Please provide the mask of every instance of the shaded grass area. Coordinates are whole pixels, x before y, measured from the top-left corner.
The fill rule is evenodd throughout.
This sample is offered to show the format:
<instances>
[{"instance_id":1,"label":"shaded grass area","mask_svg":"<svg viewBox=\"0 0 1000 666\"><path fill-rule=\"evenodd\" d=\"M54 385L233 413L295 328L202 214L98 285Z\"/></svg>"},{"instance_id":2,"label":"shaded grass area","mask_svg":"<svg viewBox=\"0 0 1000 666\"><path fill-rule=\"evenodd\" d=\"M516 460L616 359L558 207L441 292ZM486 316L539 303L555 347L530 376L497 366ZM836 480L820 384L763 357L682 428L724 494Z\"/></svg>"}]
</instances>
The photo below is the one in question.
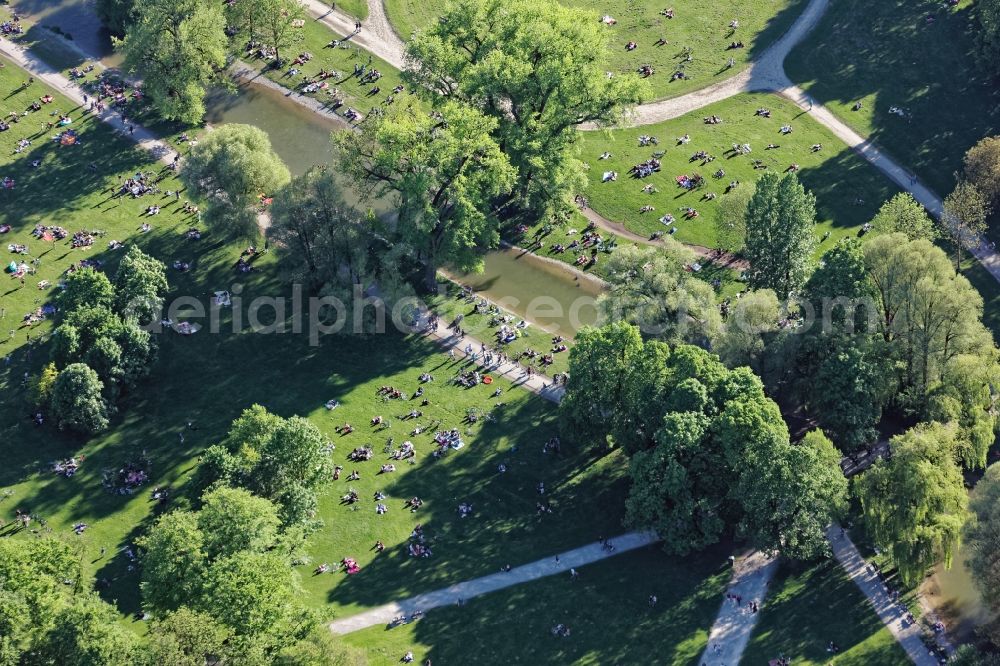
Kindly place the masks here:
<instances>
[{"instance_id":1,"label":"shaded grass area","mask_svg":"<svg viewBox=\"0 0 1000 666\"><path fill-rule=\"evenodd\" d=\"M934 0L887 0L875 3L858 0L833 1L817 29L791 53L785 64L788 75L857 132L869 137L911 169L943 197L953 188L953 173L960 168L963 153L981 138L1000 132L1000 91L978 68L973 55L976 27L970 0L962 0L955 8ZM891 112L893 106L903 109L904 117ZM852 110L855 102L863 103L861 110Z\"/></svg>"},{"instance_id":2,"label":"shaded grass area","mask_svg":"<svg viewBox=\"0 0 1000 666\"><path fill-rule=\"evenodd\" d=\"M417 622L390 630L380 626L347 635L346 642L366 649L371 665L394 664L408 651L412 651L418 664L429 658L433 663L553 664L694 664L705 648L709 629L720 604L729 573L722 547L685 559L669 558L656 546L625 554L582 568L577 582L566 574L516 586L468 601L465 606L436 609ZM551 636L550 629L560 623L570 628L570 637ZM657 605L650 609L647 600L652 593L658 597Z\"/></svg>"},{"instance_id":3,"label":"shaded grass area","mask_svg":"<svg viewBox=\"0 0 1000 666\"><path fill-rule=\"evenodd\" d=\"M602 26L608 37L608 69L617 73L634 72L642 65L651 65L656 73L650 78L654 99L673 97L719 82L743 70L789 28L807 4L807 0L733 0L723 3L706 0L690 0L672 5L658 0L564 0L564 5L589 11L595 22L605 15L613 17L618 23ZM406 40L414 31L424 28L443 14L447 3L425 0L386 0L387 14L397 32ZM671 76L681 66L689 79L671 81ZM668 18L660 12L671 6L675 9L674 18ZM692 61L685 63L685 46L692 49ZM727 49L734 41L743 41L745 48ZM736 18L740 26L734 31L727 26ZM625 48L629 41L636 42L636 48L630 51ZM726 66L730 57L736 62L732 69ZM663 45L655 44L661 37L669 43Z\"/></svg>"},{"instance_id":4,"label":"shaded grass area","mask_svg":"<svg viewBox=\"0 0 1000 666\"><path fill-rule=\"evenodd\" d=\"M420 106L417 98L405 90L393 95L393 89L402 83L400 72L384 61L376 57L329 28L317 19L308 18L303 28L303 41L282 55L287 64L279 69L274 69L272 61L267 61L244 54L241 59L260 70L270 79L287 88L302 92L304 77L315 77L322 70L339 72L341 78L327 78L328 89L307 94L342 116L350 107L366 115L375 107L384 106L388 97L394 96L393 106ZM362 83L354 73L356 64L376 69L383 75L376 83ZM292 60L305 51L314 57L303 65L293 65ZM343 104L337 108L333 103L335 98L343 98ZM341 44L336 47L329 46L333 40L340 40ZM289 71L294 67L300 72L293 76Z\"/></svg>"},{"instance_id":5,"label":"shaded grass area","mask_svg":"<svg viewBox=\"0 0 1000 666\"><path fill-rule=\"evenodd\" d=\"M776 579L770 585L768 598L762 607L758 623L741 663L762 664L782 656L790 659L792 664L828 664L868 666L895 666L908 662L906 654L883 625L862 593L846 576L835 560L829 559L817 563L796 565L784 564ZM840 649L836 654L826 651L831 641Z\"/></svg>"},{"instance_id":6,"label":"shaded grass area","mask_svg":"<svg viewBox=\"0 0 1000 666\"><path fill-rule=\"evenodd\" d=\"M755 169L751 161L760 159L768 170L784 173L792 164L799 164L798 174L804 186L816 196L818 222L815 229L818 242L827 231L831 236L819 245L819 253L832 247L839 238L858 233L860 226L872 218L882 203L898 191L897 187L835 137L830 131L807 117L797 106L773 94L741 94L669 122L641 127L583 134L581 159L589 165L587 195L592 209L642 235L670 229L658 220L665 214L674 215L678 241L716 248L719 207L731 182L738 181L741 188L751 188L763 170ZM627 173L632 166L647 160L662 150L661 171L641 180ZM701 175L706 183L699 189L685 190L676 183L676 177ZM753 153L737 156L731 150L733 144L750 144ZM639 146L638 136L654 136L660 141L658 146ZM709 163L689 158L702 149L717 159ZM697 209L699 217L691 221L683 218L685 207ZM724 121L716 125L706 125L702 118L716 114ZM601 182L606 171L618 172L617 182ZM771 118L755 116L757 108L770 108ZM793 133L783 135L779 128L790 124ZM648 184L658 190L653 195L642 191ZM679 145L678 138L688 134L691 142ZM653 212L639 213L646 204L656 207ZM721 179L713 176L720 168L726 173ZM598 159L606 151L612 153L611 159ZM813 152L810 148L819 143L823 149ZM714 200L706 200L708 192L717 195ZM765 149L770 144L780 146L775 149Z\"/></svg>"}]
</instances>

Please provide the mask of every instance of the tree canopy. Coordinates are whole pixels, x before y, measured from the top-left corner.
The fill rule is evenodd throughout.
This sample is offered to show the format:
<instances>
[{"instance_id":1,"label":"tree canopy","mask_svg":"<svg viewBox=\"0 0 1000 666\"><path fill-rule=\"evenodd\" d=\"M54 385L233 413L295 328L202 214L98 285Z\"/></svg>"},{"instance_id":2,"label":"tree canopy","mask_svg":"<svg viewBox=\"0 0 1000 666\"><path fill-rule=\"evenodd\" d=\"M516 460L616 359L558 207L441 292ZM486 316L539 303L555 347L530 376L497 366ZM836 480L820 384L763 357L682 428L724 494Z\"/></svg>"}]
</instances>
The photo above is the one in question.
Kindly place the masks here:
<instances>
[{"instance_id":1,"label":"tree canopy","mask_svg":"<svg viewBox=\"0 0 1000 666\"><path fill-rule=\"evenodd\" d=\"M206 222L235 235L254 236L257 232L257 216L262 196L271 196L290 181L289 171L272 147L268 135L262 130L251 125L227 124L212 131L193 148L181 172L181 177L188 187L208 199L208 207L204 216Z\"/></svg>"},{"instance_id":2,"label":"tree canopy","mask_svg":"<svg viewBox=\"0 0 1000 666\"><path fill-rule=\"evenodd\" d=\"M574 430L622 447L630 456L631 484L626 504L626 520L631 525L655 529L664 539L666 550L681 555L716 543L727 529L735 530L757 547L804 559L826 551L823 528L845 508L846 486L830 442L816 436L803 445L791 444L786 426L775 403L766 397L761 382L748 368L727 369L718 358L697 347L682 344L672 348L660 341L643 341L637 329L620 321L597 330L584 330L578 337L570 359L570 381L559 411Z\"/></svg>"},{"instance_id":3,"label":"tree canopy","mask_svg":"<svg viewBox=\"0 0 1000 666\"><path fill-rule=\"evenodd\" d=\"M124 67L129 72L141 76L144 82L143 88L161 116L167 119L193 123L200 122L205 113L204 100L206 86L215 81L225 65L227 42L222 4L203 0L136 0L124 39L116 43L124 56Z\"/></svg>"},{"instance_id":4,"label":"tree canopy","mask_svg":"<svg viewBox=\"0 0 1000 666\"><path fill-rule=\"evenodd\" d=\"M108 413L108 406L102 395L104 387L96 372L83 363L74 363L63 369L58 375L53 385L51 396L51 408L60 429L65 428L86 434L94 434L104 430L109 426Z\"/></svg>"},{"instance_id":5,"label":"tree canopy","mask_svg":"<svg viewBox=\"0 0 1000 666\"><path fill-rule=\"evenodd\" d=\"M902 192L885 202L871 221L873 231L878 234L902 233L910 240L922 239L933 240L939 235L934 223L923 206L917 202L909 192Z\"/></svg>"},{"instance_id":6,"label":"tree canopy","mask_svg":"<svg viewBox=\"0 0 1000 666\"><path fill-rule=\"evenodd\" d=\"M906 584L911 585L919 581L930 566L941 560L949 567L953 554L961 540L961 531L967 517L968 498L960 469L954 460L954 427L935 423L918 426L892 439L892 458L888 461L879 461L858 478L855 490L863 510L866 528L877 546L890 555Z\"/></svg>"},{"instance_id":7,"label":"tree canopy","mask_svg":"<svg viewBox=\"0 0 1000 666\"><path fill-rule=\"evenodd\" d=\"M964 177L977 188L987 201L994 211L1000 210L1000 136L993 136L984 138L966 152L964 159ZM1000 13L997 20L1000 21ZM999 1L996 5L1000 7Z\"/></svg>"},{"instance_id":8,"label":"tree canopy","mask_svg":"<svg viewBox=\"0 0 1000 666\"><path fill-rule=\"evenodd\" d=\"M191 493L198 497L206 489L220 483L247 490L278 505L278 516L282 525L312 524L316 510L318 489L332 477L333 465L325 438L315 425L300 417L283 418L272 414L259 405L254 405L235 420L225 441L208 449L198 467L191 483Z\"/></svg>"},{"instance_id":9,"label":"tree canopy","mask_svg":"<svg viewBox=\"0 0 1000 666\"><path fill-rule=\"evenodd\" d=\"M624 321L637 325L644 335L670 342L687 342L705 346L717 335L721 325L721 316L715 300L715 291L707 282L697 279L686 267L696 259L690 250L668 237L663 246L658 248L630 246L621 247L609 257L606 267L609 290L599 303L607 321Z\"/></svg>"},{"instance_id":10,"label":"tree canopy","mask_svg":"<svg viewBox=\"0 0 1000 666\"><path fill-rule=\"evenodd\" d=\"M746 240L745 253L750 265L747 275L749 285L755 289L765 288L774 290L779 297L784 298L802 285L809 276L812 252L816 242L814 235L815 213L815 197L807 192L792 172L782 176L769 171L761 177L747 206L746 219Z\"/></svg>"},{"instance_id":11,"label":"tree canopy","mask_svg":"<svg viewBox=\"0 0 1000 666\"><path fill-rule=\"evenodd\" d=\"M430 116L402 109L372 116L362 125L360 134L342 133L334 136L344 171L359 180L367 196L394 194L398 197L399 220L396 230L397 242L407 247L425 266L424 283L427 288L434 289L436 269L446 264L461 270L475 270L482 262L480 250L496 247L499 241L498 222L492 211L492 199L511 188L515 172L492 136L498 122L472 108L453 103L442 105L440 114Z\"/></svg>"},{"instance_id":12,"label":"tree canopy","mask_svg":"<svg viewBox=\"0 0 1000 666\"><path fill-rule=\"evenodd\" d=\"M441 20L416 35L407 46L408 80L437 107L454 99L478 108L496 121L489 131L509 158L518 175L514 201L526 210L541 212L580 184L580 168L570 149L578 139L576 125L587 122L609 125L620 121L629 107L649 97L649 86L634 73L606 76L606 34L595 14L554 3L540 3L527 0L459 0L447 6Z\"/></svg>"}]
</instances>

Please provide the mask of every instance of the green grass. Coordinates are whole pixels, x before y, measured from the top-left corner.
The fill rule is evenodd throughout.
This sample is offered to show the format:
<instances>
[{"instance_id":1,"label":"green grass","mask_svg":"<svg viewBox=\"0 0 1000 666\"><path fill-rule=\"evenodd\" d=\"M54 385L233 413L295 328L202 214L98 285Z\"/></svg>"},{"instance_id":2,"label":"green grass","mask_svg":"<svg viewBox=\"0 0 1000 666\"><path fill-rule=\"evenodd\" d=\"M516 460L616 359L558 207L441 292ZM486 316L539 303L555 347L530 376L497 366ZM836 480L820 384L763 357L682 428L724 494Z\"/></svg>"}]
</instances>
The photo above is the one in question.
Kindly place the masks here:
<instances>
[{"instance_id":1,"label":"green grass","mask_svg":"<svg viewBox=\"0 0 1000 666\"><path fill-rule=\"evenodd\" d=\"M287 64L280 69L274 69L270 62L244 55L243 60L261 71L270 79L287 88L301 91L304 76L314 77L322 70L339 72L342 76L340 83L328 78L329 88L308 95L332 107L333 92L336 88L346 101L335 111L342 116L349 106L366 115L372 108L381 106L397 85L402 85L400 73L389 64L348 41L336 48L329 47L330 41L343 38L316 19L307 19L303 31L303 41L282 55ZM369 65L381 72L382 78L376 83L363 84L353 74L355 64ZM297 66L301 73L295 76L289 76L292 58L306 51L314 56L306 64ZM417 98L405 90L395 96L394 106L419 106ZM376 85L382 90L376 94L369 94Z\"/></svg>"},{"instance_id":2,"label":"green grass","mask_svg":"<svg viewBox=\"0 0 1000 666\"><path fill-rule=\"evenodd\" d=\"M541 454L542 444L557 431L553 406L503 381L467 390L448 382L462 368L428 340L393 335L328 337L311 347L304 335L273 336L231 331L231 314L223 312L221 334L160 335L161 359L148 381L125 397L109 432L87 439L32 426L20 381L25 372L36 373L48 357L45 345L25 344L27 329L16 328L21 316L52 297L33 286L43 278L55 284L66 268L83 257L104 259L113 274L116 254L103 249L110 238L134 243L168 263L180 258L193 264L190 273L170 272L173 296L192 295L205 299L211 291L242 285L245 302L258 295L288 295L271 254L263 257L249 276L231 270L241 248L209 232L198 242L182 238L191 221L166 204L151 233L137 234L143 209L156 199L108 199L104 191L126 174L151 167L148 157L103 125L73 113L73 126L81 132L80 146L59 148L38 131L48 112L31 115L0 136L0 175L16 178L16 189L1 191L0 222L14 225L4 243L25 243L43 262L24 288L8 278L3 295L4 321L17 333L1 344L11 363L0 366L0 389L6 397L0 408L5 461L0 486L13 494L0 504L0 519L10 520L18 507L44 518L47 529L65 535L78 520L91 525L80 540L87 575L111 581L106 593L126 613L138 608L137 576L117 550L129 545L148 526L157 509L147 493L153 486L180 486L201 450L223 438L230 422L248 405L259 402L280 415L306 414L338 445L334 458L348 469L320 500L325 527L307 544L313 563L355 556L365 568L361 575L308 577L313 565L303 567L305 598L325 615L375 604L490 571L506 563L519 564L621 530L625 483L621 454L599 454L565 441L561 457ZM149 486L132 496L110 495L101 487L102 471L115 469L144 450L153 462ZM63 224L70 232L97 227L108 232L92 250L69 250L66 240L47 248L29 235L35 222ZM400 462L396 473L376 476L388 436L417 444L417 465ZM433 427L461 427L467 447L440 460L431 458ZM391 384L412 394L425 370L437 378L426 387L427 407L416 401L383 402L376 388ZM405 554L406 539L416 522L423 523L436 555L416 561ZM69 480L50 473L50 463L74 455L85 458L80 472ZM6 97L8 108L21 108L47 91L38 84ZM0 72L0 92L12 91L24 75L9 62ZM376 460L356 465L345 461L351 448L372 443ZM554 513L537 516L535 485L544 480ZM357 511L339 504L338 499L350 485L362 495ZM388 495L389 514L376 516L371 495L377 488ZM24 135L36 137L29 151L13 156L14 142ZM455 508L461 500L474 503L475 516L460 520ZM417 494L426 504L417 514L405 510L402 502ZM375 414L391 420L389 429L377 432L367 425ZM462 423L473 406L489 416L474 424ZM334 429L348 421L358 432L341 438ZM35 341L53 325L48 320L29 331ZM377 558L370 548L380 538L388 549ZM412 421L399 418L415 407L425 414ZM322 405L335 397L343 406L329 413ZM357 466L363 479L348 483L345 476ZM67 101L58 97L50 108L71 109ZM417 423L432 434L410 435ZM497 386L506 390L500 399L490 395ZM185 431L187 421L195 421L198 430ZM505 475L497 471L502 461L510 468ZM161 188L178 187L168 178Z\"/></svg>"},{"instance_id":3,"label":"green grass","mask_svg":"<svg viewBox=\"0 0 1000 666\"><path fill-rule=\"evenodd\" d=\"M358 17L360 19L364 19L368 17L368 7L367 0L339 0L329 4L335 5L337 10L342 11L352 16Z\"/></svg>"},{"instance_id":4,"label":"green grass","mask_svg":"<svg viewBox=\"0 0 1000 666\"><path fill-rule=\"evenodd\" d=\"M970 0L963 0L957 7L949 8L937 0L886 0L874 3L861 0L833 1L818 28L791 53L785 64L788 75L847 124L875 141L944 197L953 187L953 173L961 167L963 153L980 138L1000 132L1000 89L990 84L973 59L975 26ZM902 107L908 115L903 117L890 113L890 107ZM864 102L861 111L851 110L857 101Z\"/></svg>"},{"instance_id":5,"label":"green grass","mask_svg":"<svg viewBox=\"0 0 1000 666\"><path fill-rule=\"evenodd\" d=\"M468 601L465 606L436 609L417 622L389 630L381 625L345 636L346 642L366 649L372 666L396 664L405 652L413 651L416 664L428 659L437 664L695 664L707 644L708 630L720 605L729 573L722 548L684 559L669 558L654 546L582 568L577 582L565 574L514 587ZM571 629L570 637L553 637L549 630L560 622ZM657 607L649 609L647 600L651 593L658 597Z\"/></svg>"},{"instance_id":6,"label":"green grass","mask_svg":"<svg viewBox=\"0 0 1000 666\"><path fill-rule=\"evenodd\" d=\"M766 602L762 607L760 619L742 660L746 664L763 664L780 656L788 657L795 665L828 664L866 666L895 666L908 662L906 654L883 625L862 593L846 576L835 560L826 560L812 565L784 565L777 578L771 584ZM840 650L835 656L825 650L831 640Z\"/></svg>"},{"instance_id":7,"label":"green grass","mask_svg":"<svg viewBox=\"0 0 1000 666\"><path fill-rule=\"evenodd\" d=\"M676 217L677 241L716 248L716 213L730 181L740 181L739 187L752 187L761 172L754 170L751 161L759 158L772 170L782 173L793 163L799 164L801 183L817 197L817 241L829 230L832 236L818 247L821 252L831 248L838 238L856 233L862 224L871 219L882 203L899 190L825 128L810 119L793 104L773 94L741 94L682 117L655 125L601 132L584 132L581 158L589 165L587 195L592 208L611 220L624 223L631 231L643 234L668 230L658 219L667 212ZM632 165L648 160L655 151L664 151L661 171L641 180L627 174ZM707 182L700 190L684 190L675 183L676 176L701 174ZM750 155L733 157L728 151L734 143L749 143L754 151ZM690 157L701 149L717 158L703 167L699 161L691 162ZM659 146L639 147L638 136L649 135L659 138ZM693 206L701 215L693 220L683 220L682 207ZM705 125L702 118L712 115L722 117L723 124ZM617 182L601 182L604 171L617 171ZM771 109L771 118L756 117L754 112L762 106ZM689 144L678 145L677 138L687 134L692 138ZM794 129L790 135L782 135L779 130L786 123ZM649 195L641 190L646 185L653 185L659 192ZM639 213L641 207L648 204L656 208L655 212ZM718 195L714 202L702 199L708 191ZM712 178L718 169L725 169L725 178ZM613 153L609 160L597 159L605 151ZM810 151L813 144L823 145L819 152ZM765 150L771 142L780 148Z\"/></svg>"},{"instance_id":8,"label":"green grass","mask_svg":"<svg viewBox=\"0 0 1000 666\"><path fill-rule=\"evenodd\" d=\"M724 3L707 0L690 0L672 5L659 0L564 0L563 4L589 11L596 23L606 13L618 21L615 26L602 26L608 36L608 68L617 72L633 72L641 65L650 64L656 72L650 79L655 99L680 95L725 79L744 69L787 30L805 7L807 0L730 0ZM386 0L387 14L397 32L406 40L415 31L428 25L444 12L445 3L426 0ZM671 81L671 76L684 58L682 51L686 46L692 49L693 60L683 68L690 79ZM672 20L659 13L671 5L677 10ZM747 47L728 51L728 44L741 39ZM738 18L740 26L734 34L727 25ZM625 49L628 41L635 41L638 47L630 52ZM736 61L734 68L725 67L730 56ZM654 43L662 37L669 42L659 47Z\"/></svg>"}]
</instances>

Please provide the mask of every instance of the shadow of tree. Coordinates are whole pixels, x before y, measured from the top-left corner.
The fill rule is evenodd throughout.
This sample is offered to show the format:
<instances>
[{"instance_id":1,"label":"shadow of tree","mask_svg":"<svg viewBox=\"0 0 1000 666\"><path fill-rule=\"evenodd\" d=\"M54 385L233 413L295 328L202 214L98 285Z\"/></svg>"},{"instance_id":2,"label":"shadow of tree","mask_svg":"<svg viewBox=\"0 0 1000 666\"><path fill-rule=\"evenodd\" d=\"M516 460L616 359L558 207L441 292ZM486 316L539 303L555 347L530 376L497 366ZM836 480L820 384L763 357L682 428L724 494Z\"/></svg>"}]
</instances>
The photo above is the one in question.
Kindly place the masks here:
<instances>
[{"instance_id":1,"label":"shadow of tree","mask_svg":"<svg viewBox=\"0 0 1000 666\"><path fill-rule=\"evenodd\" d=\"M992 84L978 68L973 55L975 27L971 3L963 2L956 8L949 8L934 0L889 0L873 3L855 0L832 3L817 29L791 53L785 64L788 75L818 100L913 170L943 197L953 186L952 174L961 167L962 154L979 139L1000 130L1000 88ZM863 101L861 110L851 110L856 101ZM892 112L893 108L903 109L903 117Z\"/></svg>"}]
</instances>

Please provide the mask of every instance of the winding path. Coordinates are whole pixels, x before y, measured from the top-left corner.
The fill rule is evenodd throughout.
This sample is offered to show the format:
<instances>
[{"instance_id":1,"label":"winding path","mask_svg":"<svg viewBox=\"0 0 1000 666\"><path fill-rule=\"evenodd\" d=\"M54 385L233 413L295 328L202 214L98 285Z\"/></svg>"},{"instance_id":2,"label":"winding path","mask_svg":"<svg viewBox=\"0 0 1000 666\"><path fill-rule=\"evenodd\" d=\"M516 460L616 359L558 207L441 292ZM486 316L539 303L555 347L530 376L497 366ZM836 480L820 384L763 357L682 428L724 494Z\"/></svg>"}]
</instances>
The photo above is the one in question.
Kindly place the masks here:
<instances>
[{"instance_id":1,"label":"winding path","mask_svg":"<svg viewBox=\"0 0 1000 666\"><path fill-rule=\"evenodd\" d=\"M354 34L356 18L338 10L331 10L329 3L318 0L301 0L307 12L317 21L322 23L337 33L348 36L351 42L369 51L398 69L403 69L404 65L405 44L395 33L388 20L382 0L368 0L369 15L362 23L361 32Z\"/></svg>"}]
</instances>

